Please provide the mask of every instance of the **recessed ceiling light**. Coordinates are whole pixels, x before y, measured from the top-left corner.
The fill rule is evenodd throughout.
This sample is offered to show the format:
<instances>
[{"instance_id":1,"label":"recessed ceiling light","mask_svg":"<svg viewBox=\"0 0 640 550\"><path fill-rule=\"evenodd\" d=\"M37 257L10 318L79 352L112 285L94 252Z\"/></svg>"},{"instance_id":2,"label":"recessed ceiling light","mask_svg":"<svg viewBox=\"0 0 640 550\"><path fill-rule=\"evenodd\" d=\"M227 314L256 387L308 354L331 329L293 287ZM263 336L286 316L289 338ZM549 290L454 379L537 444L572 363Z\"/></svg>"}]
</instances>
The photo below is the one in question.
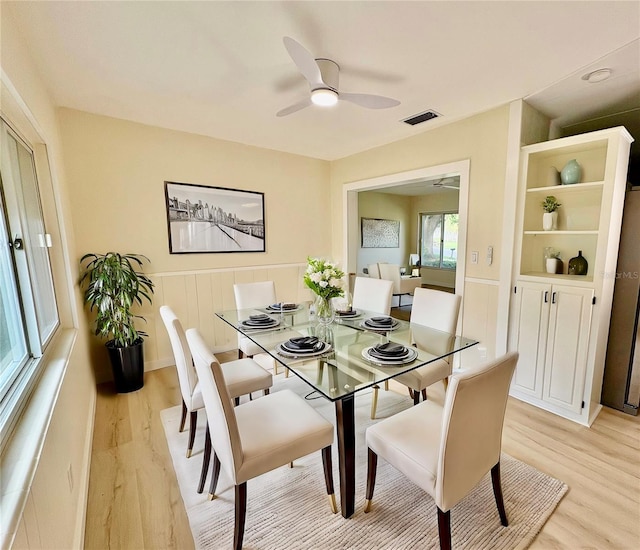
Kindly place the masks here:
<instances>
[{"instance_id":1,"label":"recessed ceiling light","mask_svg":"<svg viewBox=\"0 0 640 550\"><path fill-rule=\"evenodd\" d=\"M311 100L315 105L324 106L332 106L336 104L338 100L338 94L334 90L326 88L320 88L312 91L311 96Z\"/></svg>"},{"instance_id":2,"label":"recessed ceiling light","mask_svg":"<svg viewBox=\"0 0 640 550\"><path fill-rule=\"evenodd\" d=\"M611 76L612 72L611 68L601 68L585 74L581 77L583 81L584 80L590 83L597 83L606 80Z\"/></svg>"}]
</instances>

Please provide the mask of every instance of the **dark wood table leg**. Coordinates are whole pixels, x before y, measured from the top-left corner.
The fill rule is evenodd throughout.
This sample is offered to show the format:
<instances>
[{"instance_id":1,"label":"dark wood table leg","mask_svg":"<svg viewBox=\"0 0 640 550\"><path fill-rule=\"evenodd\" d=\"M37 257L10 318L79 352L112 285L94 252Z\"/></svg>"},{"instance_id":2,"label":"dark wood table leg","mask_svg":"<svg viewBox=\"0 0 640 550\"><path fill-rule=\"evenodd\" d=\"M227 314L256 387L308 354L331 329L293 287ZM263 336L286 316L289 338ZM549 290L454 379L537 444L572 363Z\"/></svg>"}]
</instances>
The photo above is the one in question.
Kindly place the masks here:
<instances>
[{"instance_id":1,"label":"dark wood table leg","mask_svg":"<svg viewBox=\"0 0 640 550\"><path fill-rule=\"evenodd\" d=\"M335 402L336 414L336 427L338 443L339 469L340 480L341 510L343 517L348 518L353 515L355 508L355 429L354 406L354 396L353 394Z\"/></svg>"}]
</instances>

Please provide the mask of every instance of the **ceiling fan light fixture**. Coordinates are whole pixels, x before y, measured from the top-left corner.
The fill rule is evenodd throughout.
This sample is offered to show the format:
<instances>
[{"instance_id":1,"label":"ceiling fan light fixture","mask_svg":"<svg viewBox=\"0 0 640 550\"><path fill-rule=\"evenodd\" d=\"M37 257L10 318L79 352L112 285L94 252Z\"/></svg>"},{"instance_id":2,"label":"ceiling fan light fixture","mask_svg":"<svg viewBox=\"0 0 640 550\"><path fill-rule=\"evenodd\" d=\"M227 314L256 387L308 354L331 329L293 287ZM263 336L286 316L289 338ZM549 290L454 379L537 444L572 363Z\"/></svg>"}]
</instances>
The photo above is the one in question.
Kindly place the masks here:
<instances>
[{"instance_id":1,"label":"ceiling fan light fixture","mask_svg":"<svg viewBox=\"0 0 640 550\"><path fill-rule=\"evenodd\" d=\"M311 91L311 101L316 105L326 107L335 105L338 101L338 96L337 92L331 89L325 88L322 88Z\"/></svg>"}]
</instances>

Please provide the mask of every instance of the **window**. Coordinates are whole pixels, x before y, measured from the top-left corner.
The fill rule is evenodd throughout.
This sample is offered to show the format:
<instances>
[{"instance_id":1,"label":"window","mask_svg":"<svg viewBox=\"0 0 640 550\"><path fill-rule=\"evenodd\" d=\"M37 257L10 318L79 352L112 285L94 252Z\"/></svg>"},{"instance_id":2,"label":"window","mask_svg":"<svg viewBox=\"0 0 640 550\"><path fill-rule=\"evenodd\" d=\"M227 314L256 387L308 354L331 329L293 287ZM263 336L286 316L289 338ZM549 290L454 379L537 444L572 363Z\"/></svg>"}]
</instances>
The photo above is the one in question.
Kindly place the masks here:
<instances>
[{"instance_id":1,"label":"window","mask_svg":"<svg viewBox=\"0 0 640 550\"><path fill-rule=\"evenodd\" d=\"M458 223L458 212L444 212L440 213L420 213L420 233L419 237L420 245L420 258L421 266L437 269L448 269L455 270L457 265Z\"/></svg>"},{"instance_id":2,"label":"window","mask_svg":"<svg viewBox=\"0 0 640 550\"><path fill-rule=\"evenodd\" d=\"M51 239L46 231L41 208L33 151L2 119L0 130L0 360L0 427L4 439L29 392L38 374L39 359L59 324L49 253Z\"/></svg>"}]
</instances>

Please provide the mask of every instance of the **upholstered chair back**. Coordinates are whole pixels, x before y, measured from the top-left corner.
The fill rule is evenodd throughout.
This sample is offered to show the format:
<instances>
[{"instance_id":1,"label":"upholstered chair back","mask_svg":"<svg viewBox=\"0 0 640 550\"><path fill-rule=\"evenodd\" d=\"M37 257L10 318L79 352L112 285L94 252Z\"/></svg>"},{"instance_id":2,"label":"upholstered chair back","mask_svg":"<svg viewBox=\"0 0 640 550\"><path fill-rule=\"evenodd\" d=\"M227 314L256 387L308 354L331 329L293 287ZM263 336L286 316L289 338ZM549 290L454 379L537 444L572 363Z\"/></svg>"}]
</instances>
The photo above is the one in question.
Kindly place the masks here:
<instances>
[{"instance_id":1,"label":"upholstered chair back","mask_svg":"<svg viewBox=\"0 0 640 550\"><path fill-rule=\"evenodd\" d=\"M193 364L192 358L186 338L184 330L179 320L173 311L169 306L163 305L159 311L169 336L177 371L180 388L183 400L189 410L193 409L193 402L192 398L198 381L198 377Z\"/></svg>"},{"instance_id":2,"label":"upholstered chair back","mask_svg":"<svg viewBox=\"0 0 640 550\"><path fill-rule=\"evenodd\" d=\"M235 484L236 480L236 473L242 464L242 447L232 400L226 385L221 366L204 341L197 329L189 329L186 333L187 340L193 356L206 411L212 446L223 468Z\"/></svg>"},{"instance_id":3,"label":"upholstered chair back","mask_svg":"<svg viewBox=\"0 0 640 550\"><path fill-rule=\"evenodd\" d=\"M240 283L234 284L234 291L236 306L237 309L246 309L269 305L277 302L276 299L275 285L273 281L261 281L263 282L245 283Z\"/></svg>"},{"instance_id":4,"label":"upholstered chair back","mask_svg":"<svg viewBox=\"0 0 640 550\"><path fill-rule=\"evenodd\" d=\"M365 277L356 277L354 287L352 305L353 309L361 309L372 312L389 315L391 307L393 283L388 280Z\"/></svg>"},{"instance_id":5,"label":"upholstered chair back","mask_svg":"<svg viewBox=\"0 0 640 550\"><path fill-rule=\"evenodd\" d=\"M371 278L380 278L380 274L379 265L378 263L373 263L368 266L368 276Z\"/></svg>"},{"instance_id":6,"label":"upholstered chair back","mask_svg":"<svg viewBox=\"0 0 640 550\"><path fill-rule=\"evenodd\" d=\"M413 299L410 322L426 326L449 333L455 333L457 324L461 300L460 296L452 293L430 289L422 288L416 288L414 292Z\"/></svg>"},{"instance_id":7,"label":"upholstered chair back","mask_svg":"<svg viewBox=\"0 0 640 550\"><path fill-rule=\"evenodd\" d=\"M400 268L399 264L391 264L380 263L378 266L381 279L391 280L393 283L393 294L397 294L401 293L400 284L401 279Z\"/></svg>"},{"instance_id":8,"label":"upholstered chair back","mask_svg":"<svg viewBox=\"0 0 640 550\"><path fill-rule=\"evenodd\" d=\"M509 386L518 358L517 352L511 352L482 367L453 374L450 378L443 411L442 432L436 481L435 500L438 507L445 513L463 498L500 459L502 432Z\"/></svg>"}]
</instances>

